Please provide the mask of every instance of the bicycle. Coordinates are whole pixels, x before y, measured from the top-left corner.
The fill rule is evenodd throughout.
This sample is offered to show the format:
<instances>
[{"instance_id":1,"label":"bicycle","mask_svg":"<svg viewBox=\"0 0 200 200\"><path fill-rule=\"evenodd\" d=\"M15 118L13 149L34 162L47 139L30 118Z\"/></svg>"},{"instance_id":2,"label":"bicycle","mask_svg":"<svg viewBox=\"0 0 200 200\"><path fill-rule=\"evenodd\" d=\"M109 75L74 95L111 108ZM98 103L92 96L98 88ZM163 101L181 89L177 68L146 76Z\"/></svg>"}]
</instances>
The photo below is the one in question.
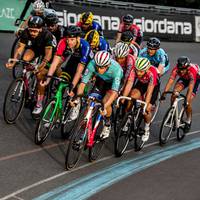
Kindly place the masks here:
<instances>
[{"instance_id":1,"label":"bicycle","mask_svg":"<svg viewBox=\"0 0 200 200\"><path fill-rule=\"evenodd\" d=\"M159 135L159 141L161 146L167 143L173 131L177 131L177 140L180 141L185 137L185 134L184 129L185 125L184 118L185 112L186 106L185 108L186 103L186 99L185 95L179 93L179 95L177 92L176 97L172 105L169 107L164 116L162 122ZM167 94L174 94L174 92L170 91L168 92L165 93ZM182 100L183 104L181 105L181 109L179 105ZM180 108L180 113L179 111Z\"/></svg>"},{"instance_id":2,"label":"bicycle","mask_svg":"<svg viewBox=\"0 0 200 200\"><path fill-rule=\"evenodd\" d=\"M56 127L58 128L61 124L61 133L63 138L65 138L65 130L68 129L72 129L74 124L76 121L75 120L71 120L69 119L72 108L69 104L68 99L69 101L69 98L68 93L65 97L64 91L69 87L71 83L65 79L64 79L60 77L51 76L52 79L59 81L58 87L55 96L52 98L50 100L45 106L42 112L40 119L37 123L35 133L35 144L39 145L43 143L47 138L51 131ZM63 100L66 99L64 107L63 104Z\"/></svg>"},{"instance_id":3,"label":"bicycle","mask_svg":"<svg viewBox=\"0 0 200 200\"><path fill-rule=\"evenodd\" d=\"M21 113L26 101L27 104L33 105L36 101L36 93L35 93L37 82L36 78L33 71L36 70L37 66L35 63L32 63L21 60L13 59L9 59L9 62L13 61L22 64L23 70L21 76L13 80L9 86L6 93L4 100L3 109L3 113L4 119L6 123L11 124L15 123Z\"/></svg>"},{"instance_id":4,"label":"bicycle","mask_svg":"<svg viewBox=\"0 0 200 200\"><path fill-rule=\"evenodd\" d=\"M100 155L104 145L105 141L106 140L102 139L100 135L103 129L103 118L101 114L99 113L99 109L103 107L101 101L102 97L100 94L96 93L91 93L88 98L87 104L86 108L82 112L79 117L79 119L77 122L77 128L75 129L69 144L65 160L65 166L67 170L69 170L75 167L80 159L81 155L83 152L83 150L89 149L89 153L88 157L90 162L97 160Z\"/></svg>"}]
</instances>

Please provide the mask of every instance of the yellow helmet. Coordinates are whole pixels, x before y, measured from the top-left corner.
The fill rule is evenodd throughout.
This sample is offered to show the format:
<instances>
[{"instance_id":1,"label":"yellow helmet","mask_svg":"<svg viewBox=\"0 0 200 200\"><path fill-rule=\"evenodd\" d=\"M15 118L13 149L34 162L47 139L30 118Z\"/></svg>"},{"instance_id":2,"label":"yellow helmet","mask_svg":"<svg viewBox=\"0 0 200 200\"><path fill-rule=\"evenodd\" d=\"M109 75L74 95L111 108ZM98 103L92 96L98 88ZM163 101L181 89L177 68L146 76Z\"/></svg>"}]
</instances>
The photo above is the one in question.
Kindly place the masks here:
<instances>
[{"instance_id":1,"label":"yellow helmet","mask_svg":"<svg viewBox=\"0 0 200 200\"><path fill-rule=\"evenodd\" d=\"M95 30L92 30L88 32L85 36L85 40L87 40L89 42L90 46L94 48L98 47L99 43L99 39L100 39L99 33Z\"/></svg>"},{"instance_id":2,"label":"yellow helmet","mask_svg":"<svg viewBox=\"0 0 200 200\"><path fill-rule=\"evenodd\" d=\"M85 12L83 13L82 13L80 18L80 22L87 25L91 25L93 20L93 13L91 12Z\"/></svg>"}]
</instances>

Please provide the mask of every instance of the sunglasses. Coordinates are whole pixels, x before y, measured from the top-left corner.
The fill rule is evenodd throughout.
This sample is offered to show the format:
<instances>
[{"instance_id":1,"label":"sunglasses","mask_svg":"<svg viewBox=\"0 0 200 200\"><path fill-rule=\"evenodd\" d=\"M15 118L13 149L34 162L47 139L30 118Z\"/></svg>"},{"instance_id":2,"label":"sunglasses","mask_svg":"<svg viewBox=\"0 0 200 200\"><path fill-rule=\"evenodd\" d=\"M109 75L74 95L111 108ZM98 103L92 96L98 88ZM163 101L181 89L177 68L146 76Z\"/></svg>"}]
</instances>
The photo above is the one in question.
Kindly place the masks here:
<instances>
[{"instance_id":1,"label":"sunglasses","mask_svg":"<svg viewBox=\"0 0 200 200\"><path fill-rule=\"evenodd\" d=\"M39 33L41 31L38 29L28 28L29 32L35 33Z\"/></svg>"}]
</instances>

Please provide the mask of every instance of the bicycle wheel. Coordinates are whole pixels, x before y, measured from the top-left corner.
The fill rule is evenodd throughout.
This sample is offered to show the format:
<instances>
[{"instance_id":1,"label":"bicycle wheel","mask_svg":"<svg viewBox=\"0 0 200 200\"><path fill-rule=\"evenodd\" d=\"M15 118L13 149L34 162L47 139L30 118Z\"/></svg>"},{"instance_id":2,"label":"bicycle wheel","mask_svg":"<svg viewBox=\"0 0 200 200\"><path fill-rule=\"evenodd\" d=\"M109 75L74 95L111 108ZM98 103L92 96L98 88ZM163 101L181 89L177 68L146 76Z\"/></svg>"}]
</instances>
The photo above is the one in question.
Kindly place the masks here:
<instances>
[{"instance_id":1,"label":"bicycle wheel","mask_svg":"<svg viewBox=\"0 0 200 200\"><path fill-rule=\"evenodd\" d=\"M76 123L79 124L78 127L74 130L74 134L73 134L68 147L67 154L66 152L65 165L66 169L69 170L75 167L78 162L80 159L82 153L86 144L87 139L86 126L86 122L87 121L83 120L79 122L81 123Z\"/></svg>"},{"instance_id":2,"label":"bicycle wheel","mask_svg":"<svg viewBox=\"0 0 200 200\"><path fill-rule=\"evenodd\" d=\"M15 122L21 113L22 110L25 102L25 96L26 90L24 82L22 78L18 78L14 80L13 80L10 85L7 91L4 99L3 112L4 120L7 122L5 123L11 124Z\"/></svg>"},{"instance_id":3,"label":"bicycle wheel","mask_svg":"<svg viewBox=\"0 0 200 200\"><path fill-rule=\"evenodd\" d=\"M131 122L132 120L130 114L126 114L123 118L119 126L118 127L118 131L116 136L115 145L115 155L118 157L122 156L126 149L130 140L131 128Z\"/></svg>"},{"instance_id":4,"label":"bicycle wheel","mask_svg":"<svg viewBox=\"0 0 200 200\"><path fill-rule=\"evenodd\" d=\"M174 114L173 115L174 111L174 108L169 108L165 114L162 122L159 135L159 139L160 145L162 145L166 144L169 139L171 134L172 134L172 132L175 127Z\"/></svg>"},{"instance_id":5,"label":"bicycle wheel","mask_svg":"<svg viewBox=\"0 0 200 200\"><path fill-rule=\"evenodd\" d=\"M142 139L142 135L144 134L144 121L142 111L141 109L140 111L136 121L135 122L135 128L136 126L135 131L135 151L140 151L143 147L145 143Z\"/></svg>"},{"instance_id":6,"label":"bicycle wheel","mask_svg":"<svg viewBox=\"0 0 200 200\"><path fill-rule=\"evenodd\" d=\"M152 109L152 113L151 124L153 122L158 112L160 104L160 100L161 94L159 91L157 99L154 105L151 106L153 106Z\"/></svg>"},{"instance_id":7,"label":"bicycle wheel","mask_svg":"<svg viewBox=\"0 0 200 200\"><path fill-rule=\"evenodd\" d=\"M53 99L45 106L41 117L36 126L35 135L35 144L39 145L43 143L46 139L52 130L53 130L56 119L56 113L53 114L54 111L55 113L56 105L56 101L57 100Z\"/></svg>"},{"instance_id":8,"label":"bicycle wheel","mask_svg":"<svg viewBox=\"0 0 200 200\"><path fill-rule=\"evenodd\" d=\"M124 109L123 106L120 106L120 107L116 109L115 114L113 118L114 118L114 135L117 137L119 129L120 126L123 120L125 112L124 113Z\"/></svg>"},{"instance_id":9,"label":"bicycle wheel","mask_svg":"<svg viewBox=\"0 0 200 200\"><path fill-rule=\"evenodd\" d=\"M98 159L100 155L102 150L105 143L105 140L100 138L100 135L102 131L104 126L103 119L100 120L102 121L100 121L98 126L96 132L94 139L94 143L92 147L90 148L89 149L89 161L92 162ZM96 120L94 120L94 125L96 121L97 120L98 114L96 114L96 118L95 118ZM97 113L99 113L98 111Z\"/></svg>"},{"instance_id":10,"label":"bicycle wheel","mask_svg":"<svg viewBox=\"0 0 200 200\"><path fill-rule=\"evenodd\" d=\"M64 111L61 127L61 134L64 139L69 138L71 132L74 127L75 124L78 118L74 120L70 119L70 116L73 109L74 108L70 106L68 102L66 102L66 105L64 109Z\"/></svg>"},{"instance_id":11,"label":"bicycle wheel","mask_svg":"<svg viewBox=\"0 0 200 200\"><path fill-rule=\"evenodd\" d=\"M185 108L182 108L180 115L180 123L178 128L177 129L177 140L180 141L184 138L186 133L185 132L184 130L185 124L186 115Z\"/></svg>"}]
</instances>

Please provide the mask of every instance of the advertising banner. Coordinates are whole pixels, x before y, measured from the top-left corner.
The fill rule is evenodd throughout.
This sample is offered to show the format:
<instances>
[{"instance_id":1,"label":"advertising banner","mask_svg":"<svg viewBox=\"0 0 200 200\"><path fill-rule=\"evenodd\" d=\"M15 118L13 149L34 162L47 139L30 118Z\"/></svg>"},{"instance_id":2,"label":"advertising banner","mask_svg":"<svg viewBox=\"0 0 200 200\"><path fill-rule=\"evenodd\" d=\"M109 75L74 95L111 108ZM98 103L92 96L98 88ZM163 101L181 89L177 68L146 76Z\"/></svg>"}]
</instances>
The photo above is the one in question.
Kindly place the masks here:
<instances>
[{"instance_id":1,"label":"advertising banner","mask_svg":"<svg viewBox=\"0 0 200 200\"><path fill-rule=\"evenodd\" d=\"M104 31L104 35L109 38L114 39L120 23L121 18L124 14L131 13L134 17L134 22L141 27L144 34L144 38L146 39L152 36L155 36L163 39L175 41L195 41L195 19L194 15L172 14L168 13L167 15L156 12L149 11L149 12L129 10L114 9L106 7L99 7L89 6L91 7L65 5L57 3L53 5L57 12L61 22L59 23L65 26L76 24L79 19L81 12L92 11L94 15L94 19L101 24Z\"/></svg>"},{"instance_id":2,"label":"advertising banner","mask_svg":"<svg viewBox=\"0 0 200 200\"><path fill-rule=\"evenodd\" d=\"M12 31L16 30L16 27L14 25L15 20L20 17L20 15L24 7L26 0L2 0L0 4L0 30L8 31ZM29 16L30 12L30 11L28 11L27 13Z\"/></svg>"}]
</instances>

